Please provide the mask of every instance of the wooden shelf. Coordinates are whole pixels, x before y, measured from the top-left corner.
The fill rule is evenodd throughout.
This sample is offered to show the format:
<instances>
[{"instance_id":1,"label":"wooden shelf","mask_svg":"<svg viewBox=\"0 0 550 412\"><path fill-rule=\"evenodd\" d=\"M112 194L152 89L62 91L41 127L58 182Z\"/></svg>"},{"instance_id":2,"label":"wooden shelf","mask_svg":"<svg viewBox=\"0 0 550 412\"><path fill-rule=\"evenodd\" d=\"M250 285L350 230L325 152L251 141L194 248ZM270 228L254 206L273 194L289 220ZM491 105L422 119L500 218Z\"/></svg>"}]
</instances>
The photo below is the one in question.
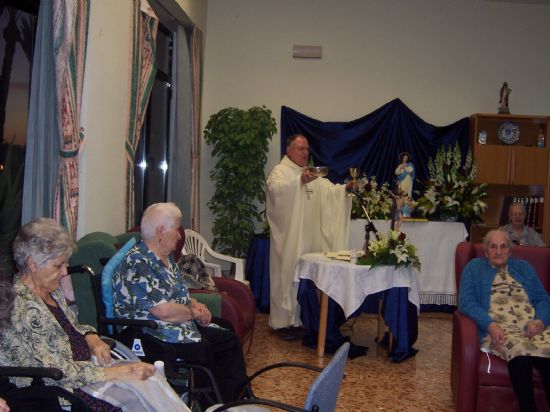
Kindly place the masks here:
<instances>
[{"instance_id":1,"label":"wooden shelf","mask_svg":"<svg viewBox=\"0 0 550 412\"><path fill-rule=\"evenodd\" d=\"M544 197L547 202L550 191L549 161L550 151L547 145L542 148L537 147L538 136L541 129L546 139L550 134L550 116L540 116L490 114L477 113L470 117L472 150L478 169L476 181L488 183L488 195L487 199L488 207L481 217L484 223L480 225L473 225L471 235L472 241L479 241L488 230L498 227L500 222L505 197L526 197L533 196ZM510 145L503 144L498 137L498 129L504 121L512 121L518 125L520 132L519 140L516 144ZM550 209L545 207L540 230L545 241L548 245L550 241ZM487 132L487 144L480 144L478 138L480 130Z\"/></svg>"}]
</instances>

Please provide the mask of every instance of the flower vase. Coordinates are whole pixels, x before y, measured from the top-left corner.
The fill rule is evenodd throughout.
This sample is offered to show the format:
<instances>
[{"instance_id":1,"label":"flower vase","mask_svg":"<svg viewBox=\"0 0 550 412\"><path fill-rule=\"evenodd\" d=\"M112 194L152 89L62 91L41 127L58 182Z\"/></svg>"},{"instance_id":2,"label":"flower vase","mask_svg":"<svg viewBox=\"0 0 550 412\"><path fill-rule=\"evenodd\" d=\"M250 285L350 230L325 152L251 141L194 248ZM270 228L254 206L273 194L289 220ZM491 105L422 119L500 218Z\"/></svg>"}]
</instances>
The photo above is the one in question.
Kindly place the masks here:
<instances>
[{"instance_id":1,"label":"flower vase","mask_svg":"<svg viewBox=\"0 0 550 412\"><path fill-rule=\"evenodd\" d=\"M448 222L454 222L458 221L458 215L454 214L442 214L441 217L441 221Z\"/></svg>"}]
</instances>

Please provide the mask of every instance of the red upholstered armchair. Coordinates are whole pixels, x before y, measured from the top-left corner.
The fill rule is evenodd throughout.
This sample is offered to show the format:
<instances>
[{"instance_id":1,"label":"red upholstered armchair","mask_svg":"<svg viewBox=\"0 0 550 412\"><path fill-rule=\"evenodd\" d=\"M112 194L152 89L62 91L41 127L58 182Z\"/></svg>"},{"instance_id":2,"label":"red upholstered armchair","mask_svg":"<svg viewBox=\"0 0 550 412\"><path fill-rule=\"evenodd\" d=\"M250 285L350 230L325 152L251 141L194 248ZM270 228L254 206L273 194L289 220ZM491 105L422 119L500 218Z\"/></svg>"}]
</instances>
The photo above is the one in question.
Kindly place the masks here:
<instances>
[{"instance_id":1,"label":"red upholstered armchair","mask_svg":"<svg viewBox=\"0 0 550 412\"><path fill-rule=\"evenodd\" d=\"M453 325L451 371L451 385L455 410L460 412L483 411L519 411L519 406L509 380L506 362L492 355L488 356L479 350L479 340L476 324L469 318L463 315L457 310L453 316ZM545 248L522 246L517 246L512 249L512 257L526 260L533 265L546 290L550 293L550 248ZM484 252L481 244L462 242L457 246L455 258L455 267L457 290L459 290L460 279L464 266L472 259L476 257L484 257ZM546 401L540 376L535 369L534 376L534 382L537 405L539 411L550 411ZM487 373L490 359L491 371Z\"/></svg>"}]
</instances>

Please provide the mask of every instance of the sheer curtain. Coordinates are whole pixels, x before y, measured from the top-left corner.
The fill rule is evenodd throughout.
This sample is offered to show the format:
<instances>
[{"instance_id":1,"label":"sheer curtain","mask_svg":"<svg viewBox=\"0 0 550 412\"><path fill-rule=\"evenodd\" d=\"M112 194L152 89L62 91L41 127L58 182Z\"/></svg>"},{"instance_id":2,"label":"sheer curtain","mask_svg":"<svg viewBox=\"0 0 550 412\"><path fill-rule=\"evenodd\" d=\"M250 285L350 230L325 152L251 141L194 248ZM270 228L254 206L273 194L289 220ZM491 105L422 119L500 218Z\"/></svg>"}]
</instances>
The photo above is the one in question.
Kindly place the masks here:
<instances>
[{"instance_id":1,"label":"sheer curtain","mask_svg":"<svg viewBox=\"0 0 550 412\"><path fill-rule=\"evenodd\" d=\"M193 98L192 107L193 119L191 148L192 164L191 200L192 204L191 219L191 228L200 233L200 169L201 147L201 129L200 125L201 113L202 67L203 48L202 33L197 27L194 27L191 39L192 61L193 89Z\"/></svg>"},{"instance_id":2,"label":"sheer curtain","mask_svg":"<svg viewBox=\"0 0 550 412\"><path fill-rule=\"evenodd\" d=\"M59 165L59 131L56 119L57 106L56 101L54 64L52 25L52 2L46 1L41 3L38 18L36 41L33 59L27 137L22 210L22 225L37 217L53 217L53 209L55 190Z\"/></svg>"},{"instance_id":3,"label":"sheer curtain","mask_svg":"<svg viewBox=\"0 0 550 412\"><path fill-rule=\"evenodd\" d=\"M129 124L126 139L126 174L127 178L126 185L125 207L126 213L126 228L130 229L134 224L135 214L134 193L134 174L135 154L139 141L144 118L157 67L156 56L156 36L158 24L158 19L146 0L134 2L132 68Z\"/></svg>"},{"instance_id":4,"label":"sheer curtain","mask_svg":"<svg viewBox=\"0 0 550 412\"><path fill-rule=\"evenodd\" d=\"M192 189L192 176L191 172L192 154L192 77L190 59L189 44L186 31L183 26L178 25L174 50L175 54L173 61L173 73L176 73L174 86L175 96L172 100L171 117L172 121L169 145L170 153L168 169L167 200L176 203L183 213L183 219L182 223L184 227L190 227L192 211L190 210Z\"/></svg>"}]
</instances>

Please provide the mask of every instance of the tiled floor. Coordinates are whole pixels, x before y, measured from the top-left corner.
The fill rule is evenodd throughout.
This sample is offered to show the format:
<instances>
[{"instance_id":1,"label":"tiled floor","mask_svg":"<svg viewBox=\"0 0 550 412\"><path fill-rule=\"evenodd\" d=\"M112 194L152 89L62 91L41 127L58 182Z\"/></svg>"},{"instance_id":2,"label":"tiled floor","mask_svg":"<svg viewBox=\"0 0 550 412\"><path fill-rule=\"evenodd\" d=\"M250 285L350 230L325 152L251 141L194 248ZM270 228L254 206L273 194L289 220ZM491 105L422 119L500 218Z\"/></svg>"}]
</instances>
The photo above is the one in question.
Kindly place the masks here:
<instances>
[{"instance_id":1,"label":"tiled floor","mask_svg":"<svg viewBox=\"0 0 550 412\"><path fill-rule=\"evenodd\" d=\"M416 356L399 364L392 363L387 359L385 350L377 348L374 338L376 331L376 320L373 315L362 315L352 326L352 320L343 326L342 332L351 336L354 343L369 346L368 355L347 361L346 376L341 389L337 411L424 411L444 412L453 410L449 380L452 322L450 314L436 313L421 313L419 321L419 338L414 347L420 351ZM317 357L314 350L301 345L300 339L289 341L283 340L280 333L274 332L267 326L267 315L258 313L255 335L251 353L247 357L247 365L249 373L269 364L289 360L305 362L322 367L330 360L330 354L322 359ZM275 399L298 406L302 406L307 391L315 376L314 372L294 368L290 369L269 371L264 377L255 380L254 390L257 396Z\"/></svg>"}]
</instances>

